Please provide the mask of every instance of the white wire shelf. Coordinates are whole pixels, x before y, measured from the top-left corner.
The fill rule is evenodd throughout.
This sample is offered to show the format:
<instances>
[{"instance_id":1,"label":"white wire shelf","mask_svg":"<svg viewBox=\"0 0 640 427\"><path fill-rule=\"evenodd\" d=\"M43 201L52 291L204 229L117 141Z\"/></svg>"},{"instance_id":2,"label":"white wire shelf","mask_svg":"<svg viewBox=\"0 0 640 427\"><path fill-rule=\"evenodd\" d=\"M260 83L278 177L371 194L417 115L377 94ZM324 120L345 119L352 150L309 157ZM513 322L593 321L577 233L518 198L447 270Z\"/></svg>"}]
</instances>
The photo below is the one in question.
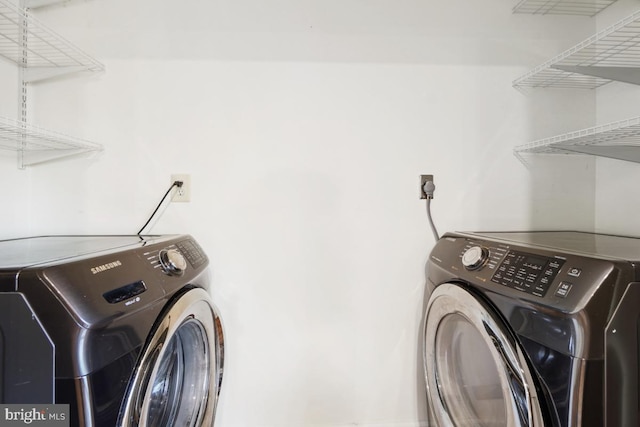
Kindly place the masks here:
<instances>
[{"instance_id":1,"label":"white wire shelf","mask_svg":"<svg viewBox=\"0 0 640 427\"><path fill-rule=\"evenodd\" d=\"M513 13L534 14L540 14L544 15L548 14L569 15L594 16L617 0L521 0L513 9Z\"/></svg>"},{"instance_id":2,"label":"white wire shelf","mask_svg":"<svg viewBox=\"0 0 640 427\"><path fill-rule=\"evenodd\" d=\"M8 0L0 0L0 55L24 68L25 81L30 82L41 80L69 73L81 71L90 71L95 72L104 70L104 65L87 54L71 43L54 32L38 21L27 12L14 5Z\"/></svg>"},{"instance_id":3,"label":"white wire shelf","mask_svg":"<svg viewBox=\"0 0 640 427\"><path fill-rule=\"evenodd\" d=\"M517 88L540 88L547 87L593 89L615 80L635 84L640 84L640 10L587 39L527 73L513 82L513 86Z\"/></svg>"},{"instance_id":4,"label":"white wire shelf","mask_svg":"<svg viewBox=\"0 0 640 427\"><path fill-rule=\"evenodd\" d=\"M102 145L48 130L32 125L0 116L0 150L19 152L19 167L24 167L57 159L90 152L103 151Z\"/></svg>"},{"instance_id":5,"label":"white wire shelf","mask_svg":"<svg viewBox=\"0 0 640 427\"><path fill-rule=\"evenodd\" d=\"M586 154L640 163L640 117L620 121L543 139L515 147L514 152L519 158L521 154Z\"/></svg>"}]
</instances>

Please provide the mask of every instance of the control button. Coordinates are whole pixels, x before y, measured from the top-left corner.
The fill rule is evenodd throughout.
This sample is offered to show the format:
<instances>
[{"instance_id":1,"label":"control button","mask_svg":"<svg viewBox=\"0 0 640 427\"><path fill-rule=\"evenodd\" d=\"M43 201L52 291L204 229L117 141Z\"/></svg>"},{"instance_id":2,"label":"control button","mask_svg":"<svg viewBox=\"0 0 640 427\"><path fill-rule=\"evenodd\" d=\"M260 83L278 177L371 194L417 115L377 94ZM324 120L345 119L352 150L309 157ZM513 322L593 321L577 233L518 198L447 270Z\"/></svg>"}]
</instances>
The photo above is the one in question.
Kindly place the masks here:
<instances>
[{"instance_id":1,"label":"control button","mask_svg":"<svg viewBox=\"0 0 640 427\"><path fill-rule=\"evenodd\" d=\"M174 249L170 249L166 250L161 250L159 254L160 263L164 272L170 275L181 275L187 267L187 262L185 258L178 250Z\"/></svg>"},{"instance_id":2,"label":"control button","mask_svg":"<svg viewBox=\"0 0 640 427\"><path fill-rule=\"evenodd\" d=\"M573 285L572 283L568 282L561 282L558 287L558 288L555 293L555 296L559 297L564 298L567 296Z\"/></svg>"},{"instance_id":3,"label":"control button","mask_svg":"<svg viewBox=\"0 0 640 427\"><path fill-rule=\"evenodd\" d=\"M581 273L581 269L573 267L569 269L568 274L569 275L575 277L579 277Z\"/></svg>"},{"instance_id":4,"label":"control button","mask_svg":"<svg viewBox=\"0 0 640 427\"><path fill-rule=\"evenodd\" d=\"M202 250L196 242L190 240L187 240L176 243L176 246L194 268L199 268L202 264L206 263L207 259Z\"/></svg>"},{"instance_id":5,"label":"control button","mask_svg":"<svg viewBox=\"0 0 640 427\"><path fill-rule=\"evenodd\" d=\"M489 252L486 248L479 246L473 246L464 252L462 259L462 263L464 267L468 270L475 270L479 269L484 266L489 256Z\"/></svg>"}]
</instances>

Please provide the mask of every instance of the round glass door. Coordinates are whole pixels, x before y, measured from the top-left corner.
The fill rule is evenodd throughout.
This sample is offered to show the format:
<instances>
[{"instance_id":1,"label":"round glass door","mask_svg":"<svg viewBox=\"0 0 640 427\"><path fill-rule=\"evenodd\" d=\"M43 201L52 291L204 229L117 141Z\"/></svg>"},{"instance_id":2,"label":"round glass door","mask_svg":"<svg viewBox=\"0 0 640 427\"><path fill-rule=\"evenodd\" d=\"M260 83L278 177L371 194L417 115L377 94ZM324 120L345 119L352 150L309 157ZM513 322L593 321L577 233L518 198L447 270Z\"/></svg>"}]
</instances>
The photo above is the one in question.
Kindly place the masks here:
<instances>
[{"instance_id":1,"label":"round glass door","mask_svg":"<svg viewBox=\"0 0 640 427\"><path fill-rule=\"evenodd\" d=\"M542 414L537 400L535 386L522 351L499 319L492 314L489 307L459 285L445 284L436 288L429 300L426 317L424 349L425 374L431 411L438 426L510 427L533 426L542 426Z\"/></svg>"},{"instance_id":2,"label":"round glass door","mask_svg":"<svg viewBox=\"0 0 640 427\"><path fill-rule=\"evenodd\" d=\"M210 301L208 294L202 289L194 288L177 297L165 310L139 358L135 374L129 388L120 418L122 427L145 426L164 427L181 426L190 427L209 426L213 425L223 366L223 348L222 325Z\"/></svg>"},{"instance_id":3,"label":"round glass door","mask_svg":"<svg viewBox=\"0 0 640 427\"><path fill-rule=\"evenodd\" d=\"M159 362L159 366L150 387L149 406L146 425L155 426L193 426L203 411L203 407L206 402L210 372L209 350L204 326L198 321L193 319L187 319L177 330L168 343Z\"/></svg>"}]
</instances>

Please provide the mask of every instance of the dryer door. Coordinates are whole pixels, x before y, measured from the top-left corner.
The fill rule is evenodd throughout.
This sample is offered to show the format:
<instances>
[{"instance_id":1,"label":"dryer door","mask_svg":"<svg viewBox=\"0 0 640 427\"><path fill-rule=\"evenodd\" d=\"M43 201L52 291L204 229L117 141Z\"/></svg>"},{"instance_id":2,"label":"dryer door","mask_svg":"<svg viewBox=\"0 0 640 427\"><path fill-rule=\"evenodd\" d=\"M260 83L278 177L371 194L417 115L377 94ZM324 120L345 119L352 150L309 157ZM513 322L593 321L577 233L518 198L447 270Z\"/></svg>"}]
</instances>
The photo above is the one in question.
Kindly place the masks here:
<instances>
[{"instance_id":1,"label":"dryer door","mask_svg":"<svg viewBox=\"0 0 640 427\"><path fill-rule=\"evenodd\" d=\"M183 293L168 304L147 342L140 357L121 412L119 426L213 426L216 405L222 376L223 354L223 341L222 326L205 289L193 288Z\"/></svg>"},{"instance_id":2,"label":"dryer door","mask_svg":"<svg viewBox=\"0 0 640 427\"><path fill-rule=\"evenodd\" d=\"M485 302L460 286L453 284L444 284L437 287L430 297L425 318L424 365L432 418L438 426L514 427L543 425L542 413L532 376L521 348L502 321Z\"/></svg>"}]
</instances>

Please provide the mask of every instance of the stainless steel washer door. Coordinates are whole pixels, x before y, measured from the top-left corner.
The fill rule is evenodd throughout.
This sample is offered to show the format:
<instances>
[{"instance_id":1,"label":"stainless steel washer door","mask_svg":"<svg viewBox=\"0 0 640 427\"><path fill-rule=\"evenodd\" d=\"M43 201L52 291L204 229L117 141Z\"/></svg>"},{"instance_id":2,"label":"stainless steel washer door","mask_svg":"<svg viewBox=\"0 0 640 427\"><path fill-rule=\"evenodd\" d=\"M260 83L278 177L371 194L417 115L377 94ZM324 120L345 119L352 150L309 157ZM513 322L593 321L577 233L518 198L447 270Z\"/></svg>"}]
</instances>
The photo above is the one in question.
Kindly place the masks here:
<instances>
[{"instance_id":1,"label":"stainless steel washer door","mask_svg":"<svg viewBox=\"0 0 640 427\"><path fill-rule=\"evenodd\" d=\"M222 325L204 289L194 288L181 295L165 310L164 314L147 343L140 358L122 410L121 426L152 426L156 427L173 426L209 426L213 424L222 375L223 353Z\"/></svg>"},{"instance_id":2,"label":"stainless steel washer door","mask_svg":"<svg viewBox=\"0 0 640 427\"><path fill-rule=\"evenodd\" d=\"M455 284L444 284L437 287L430 297L425 318L424 363L429 403L434 420L439 427L455 426L500 427L543 426L543 420L534 382L522 350L501 320L485 303L468 291Z\"/></svg>"}]
</instances>

